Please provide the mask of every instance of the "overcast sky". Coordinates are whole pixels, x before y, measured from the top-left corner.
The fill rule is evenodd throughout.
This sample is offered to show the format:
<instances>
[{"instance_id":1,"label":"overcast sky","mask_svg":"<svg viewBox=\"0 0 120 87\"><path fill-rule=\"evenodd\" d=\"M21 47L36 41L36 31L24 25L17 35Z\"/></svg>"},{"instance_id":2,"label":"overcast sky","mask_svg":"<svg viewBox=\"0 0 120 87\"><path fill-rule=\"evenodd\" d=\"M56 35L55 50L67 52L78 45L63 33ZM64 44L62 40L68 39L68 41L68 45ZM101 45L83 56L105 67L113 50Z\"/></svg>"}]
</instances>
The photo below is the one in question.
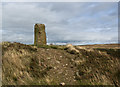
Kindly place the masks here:
<instances>
[{"instance_id":1,"label":"overcast sky","mask_svg":"<svg viewBox=\"0 0 120 87\"><path fill-rule=\"evenodd\" d=\"M88 2L39 2L35 3L31 2L31 3L26 2L22 3L23 2L15 3L11 3L5 2L7 3L3 3L2 10L3 10L2 15L3 13L2 22L2 36L3 41L22 42L20 43L32 44L34 39L34 24L37 23L42 23L46 25L46 31L48 40L48 44L56 41L62 42L67 41L89 41L93 41L93 44L98 41L102 43L109 41L113 42L118 40L118 3L116 2Z\"/></svg>"}]
</instances>

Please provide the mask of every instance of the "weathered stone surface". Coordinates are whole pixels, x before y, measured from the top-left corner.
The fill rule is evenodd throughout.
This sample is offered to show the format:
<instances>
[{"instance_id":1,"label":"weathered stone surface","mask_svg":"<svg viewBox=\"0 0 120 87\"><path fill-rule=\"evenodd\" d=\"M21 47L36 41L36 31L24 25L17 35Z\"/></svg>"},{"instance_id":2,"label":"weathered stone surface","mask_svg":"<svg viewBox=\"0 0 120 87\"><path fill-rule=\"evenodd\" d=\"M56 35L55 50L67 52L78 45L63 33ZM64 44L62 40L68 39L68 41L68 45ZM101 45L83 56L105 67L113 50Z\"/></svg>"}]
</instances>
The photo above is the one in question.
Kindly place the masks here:
<instances>
[{"instance_id":1,"label":"weathered stone surface","mask_svg":"<svg viewBox=\"0 0 120 87\"><path fill-rule=\"evenodd\" d=\"M72 54L76 53L79 53L79 49L78 51L72 44L68 44L66 45L67 51L70 53L74 53Z\"/></svg>"},{"instance_id":2,"label":"weathered stone surface","mask_svg":"<svg viewBox=\"0 0 120 87\"><path fill-rule=\"evenodd\" d=\"M46 38L45 25L43 24L35 24L34 31L34 45L38 46L41 45L46 45Z\"/></svg>"}]
</instances>

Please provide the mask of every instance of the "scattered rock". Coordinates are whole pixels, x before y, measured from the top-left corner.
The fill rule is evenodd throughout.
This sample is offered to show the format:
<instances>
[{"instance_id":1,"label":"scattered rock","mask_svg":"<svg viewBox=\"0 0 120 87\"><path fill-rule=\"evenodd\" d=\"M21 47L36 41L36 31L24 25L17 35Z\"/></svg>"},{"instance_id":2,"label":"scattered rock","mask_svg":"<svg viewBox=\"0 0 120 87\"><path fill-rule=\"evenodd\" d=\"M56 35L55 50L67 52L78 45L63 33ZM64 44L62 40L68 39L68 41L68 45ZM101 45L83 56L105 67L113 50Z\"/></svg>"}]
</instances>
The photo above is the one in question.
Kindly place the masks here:
<instances>
[{"instance_id":1,"label":"scattered rock","mask_svg":"<svg viewBox=\"0 0 120 87\"><path fill-rule=\"evenodd\" d=\"M87 61L84 59L78 59L74 61L76 65L79 65L85 63Z\"/></svg>"}]
</instances>

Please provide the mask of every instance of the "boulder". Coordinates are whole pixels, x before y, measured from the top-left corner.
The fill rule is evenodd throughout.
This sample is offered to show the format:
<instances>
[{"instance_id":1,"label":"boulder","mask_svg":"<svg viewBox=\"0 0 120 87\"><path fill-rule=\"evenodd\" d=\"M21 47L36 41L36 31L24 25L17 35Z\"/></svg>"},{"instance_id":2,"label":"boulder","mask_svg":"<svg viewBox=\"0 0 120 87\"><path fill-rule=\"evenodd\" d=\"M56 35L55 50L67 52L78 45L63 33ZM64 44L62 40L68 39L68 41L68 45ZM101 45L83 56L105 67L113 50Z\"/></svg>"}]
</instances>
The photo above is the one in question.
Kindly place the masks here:
<instances>
[{"instance_id":1,"label":"boulder","mask_svg":"<svg viewBox=\"0 0 120 87\"><path fill-rule=\"evenodd\" d=\"M67 52L71 53L72 54L78 54L79 53L79 49L78 51L72 44L67 44L66 47Z\"/></svg>"}]
</instances>

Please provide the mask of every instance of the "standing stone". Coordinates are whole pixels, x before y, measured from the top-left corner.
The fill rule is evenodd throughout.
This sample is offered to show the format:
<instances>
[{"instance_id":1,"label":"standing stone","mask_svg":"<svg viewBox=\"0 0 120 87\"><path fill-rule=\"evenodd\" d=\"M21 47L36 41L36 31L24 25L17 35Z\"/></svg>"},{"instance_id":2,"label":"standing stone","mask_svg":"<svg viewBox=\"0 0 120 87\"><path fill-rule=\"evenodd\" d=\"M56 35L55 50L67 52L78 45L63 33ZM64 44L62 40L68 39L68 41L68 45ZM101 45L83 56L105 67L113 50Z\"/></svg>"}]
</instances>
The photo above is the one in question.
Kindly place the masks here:
<instances>
[{"instance_id":1,"label":"standing stone","mask_svg":"<svg viewBox=\"0 0 120 87\"><path fill-rule=\"evenodd\" d=\"M44 24L35 24L34 31L34 45L38 46L41 45L46 45L46 39L45 26Z\"/></svg>"}]
</instances>

